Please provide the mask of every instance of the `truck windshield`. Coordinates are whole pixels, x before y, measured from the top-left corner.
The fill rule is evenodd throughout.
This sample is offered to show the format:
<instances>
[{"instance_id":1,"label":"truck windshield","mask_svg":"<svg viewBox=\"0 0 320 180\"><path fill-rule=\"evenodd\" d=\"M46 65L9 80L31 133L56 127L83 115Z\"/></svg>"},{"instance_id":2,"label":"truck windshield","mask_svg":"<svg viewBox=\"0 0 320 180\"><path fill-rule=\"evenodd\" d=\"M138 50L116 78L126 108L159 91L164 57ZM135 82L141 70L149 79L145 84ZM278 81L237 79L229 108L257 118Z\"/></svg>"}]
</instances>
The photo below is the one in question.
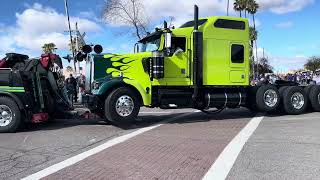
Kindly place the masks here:
<instances>
[{"instance_id":1,"label":"truck windshield","mask_svg":"<svg viewBox=\"0 0 320 180\"><path fill-rule=\"evenodd\" d=\"M156 31L156 32L149 34L145 37L139 41L139 48L140 46L139 52L149 52L158 50L160 45L160 40L162 32Z\"/></svg>"},{"instance_id":2,"label":"truck windshield","mask_svg":"<svg viewBox=\"0 0 320 180\"><path fill-rule=\"evenodd\" d=\"M188 22L187 22L180 27L181 28L193 27L195 22L194 21L190 21ZM199 19L198 25L200 26L206 23L207 21L207 19L201 19L200 21Z\"/></svg>"},{"instance_id":3,"label":"truck windshield","mask_svg":"<svg viewBox=\"0 0 320 180\"><path fill-rule=\"evenodd\" d=\"M150 40L151 41L145 41L140 43L140 52L149 52L158 50L160 45L160 35L158 38Z\"/></svg>"}]
</instances>

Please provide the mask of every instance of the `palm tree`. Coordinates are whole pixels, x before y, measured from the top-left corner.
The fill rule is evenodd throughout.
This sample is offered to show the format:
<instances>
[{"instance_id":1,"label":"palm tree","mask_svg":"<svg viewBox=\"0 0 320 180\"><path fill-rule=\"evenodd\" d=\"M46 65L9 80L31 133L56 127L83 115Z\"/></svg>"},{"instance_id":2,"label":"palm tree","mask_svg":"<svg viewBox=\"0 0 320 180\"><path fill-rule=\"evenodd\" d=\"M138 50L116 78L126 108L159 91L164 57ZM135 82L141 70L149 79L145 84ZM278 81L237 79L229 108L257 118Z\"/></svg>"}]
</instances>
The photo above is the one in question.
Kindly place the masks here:
<instances>
[{"instance_id":1,"label":"palm tree","mask_svg":"<svg viewBox=\"0 0 320 180\"><path fill-rule=\"evenodd\" d=\"M253 45L253 42L257 40L258 34L257 30L253 27L250 27L249 31L250 33L250 40L252 43Z\"/></svg>"},{"instance_id":2,"label":"palm tree","mask_svg":"<svg viewBox=\"0 0 320 180\"><path fill-rule=\"evenodd\" d=\"M235 0L234 5L234 7L233 7L235 11L238 11L241 18L242 16L241 2L241 0Z\"/></svg>"},{"instance_id":3,"label":"palm tree","mask_svg":"<svg viewBox=\"0 0 320 180\"><path fill-rule=\"evenodd\" d=\"M254 32L255 36L255 38L254 36L252 40L251 38L252 46L253 48L253 41L255 45L255 55L257 56L255 56L258 61L257 39L257 35L258 35L256 28L255 15L257 12L259 8L259 4L255 1L257 0L247 0L247 5L246 9L248 12L248 13L252 15L253 23L254 26L252 31Z\"/></svg>"},{"instance_id":4,"label":"palm tree","mask_svg":"<svg viewBox=\"0 0 320 180\"><path fill-rule=\"evenodd\" d=\"M53 43L47 43L43 45L42 48L43 52L47 54L48 53L52 53L57 49L55 44Z\"/></svg>"},{"instance_id":5,"label":"palm tree","mask_svg":"<svg viewBox=\"0 0 320 180\"><path fill-rule=\"evenodd\" d=\"M255 15L257 12L259 8L259 4L254 0L247 0L247 5L246 9L248 12L248 13L252 15L254 25L254 29L256 29L255 19Z\"/></svg>"},{"instance_id":6,"label":"palm tree","mask_svg":"<svg viewBox=\"0 0 320 180\"><path fill-rule=\"evenodd\" d=\"M247 11L246 7L247 8L248 1L247 3L248 0L235 0L234 5L234 9L235 11L239 11L240 15L241 18L242 16L242 11L245 11L245 16L246 18Z\"/></svg>"},{"instance_id":7,"label":"palm tree","mask_svg":"<svg viewBox=\"0 0 320 180\"><path fill-rule=\"evenodd\" d=\"M258 67L257 62L255 62L255 59L253 54L253 50L254 42L256 42L258 34L258 32L252 27L250 27L249 31L250 47L250 61L252 65L252 71L253 73L251 74L255 74L255 68L256 64Z\"/></svg>"}]
</instances>

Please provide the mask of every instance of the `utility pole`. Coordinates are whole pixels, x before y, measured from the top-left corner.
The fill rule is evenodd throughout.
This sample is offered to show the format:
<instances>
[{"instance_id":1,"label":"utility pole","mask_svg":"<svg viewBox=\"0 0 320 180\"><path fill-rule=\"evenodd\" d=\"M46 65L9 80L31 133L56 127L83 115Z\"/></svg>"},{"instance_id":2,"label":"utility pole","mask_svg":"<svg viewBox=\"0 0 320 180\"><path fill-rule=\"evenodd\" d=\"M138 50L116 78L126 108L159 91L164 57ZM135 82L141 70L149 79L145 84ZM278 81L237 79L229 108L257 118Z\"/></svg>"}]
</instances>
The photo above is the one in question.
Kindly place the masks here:
<instances>
[{"instance_id":1,"label":"utility pole","mask_svg":"<svg viewBox=\"0 0 320 180\"><path fill-rule=\"evenodd\" d=\"M81 34L78 28L78 24L76 21L76 28L75 35L76 33L75 37L76 36L75 40L76 42L76 53L80 52L81 48L85 45L86 45L86 44L84 40L84 35L85 37L86 33ZM80 74L80 63L78 60L77 66L78 70L78 74Z\"/></svg>"},{"instance_id":2,"label":"utility pole","mask_svg":"<svg viewBox=\"0 0 320 180\"><path fill-rule=\"evenodd\" d=\"M65 4L65 11L67 18L68 25L70 38L71 48L73 61L74 61L74 70L76 74L77 71L76 65L75 54L74 49L72 47L73 47L72 32L71 28L70 19L68 7L68 0L64 0Z\"/></svg>"}]
</instances>

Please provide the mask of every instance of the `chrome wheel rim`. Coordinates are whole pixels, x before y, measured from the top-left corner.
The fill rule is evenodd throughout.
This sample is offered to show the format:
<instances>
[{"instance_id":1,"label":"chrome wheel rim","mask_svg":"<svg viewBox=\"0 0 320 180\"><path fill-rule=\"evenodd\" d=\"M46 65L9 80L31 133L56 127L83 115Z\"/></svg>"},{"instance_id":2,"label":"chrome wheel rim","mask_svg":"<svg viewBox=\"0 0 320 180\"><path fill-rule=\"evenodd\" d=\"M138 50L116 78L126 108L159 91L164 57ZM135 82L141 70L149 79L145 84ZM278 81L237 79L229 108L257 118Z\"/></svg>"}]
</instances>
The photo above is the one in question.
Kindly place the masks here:
<instances>
[{"instance_id":1,"label":"chrome wheel rim","mask_svg":"<svg viewBox=\"0 0 320 180\"><path fill-rule=\"evenodd\" d=\"M116 102L116 110L117 114L123 117L127 117L127 116L131 115L134 109L134 103L131 97L127 96L128 95L124 95L120 97L119 97L117 101Z\"/></svg>"},{"instance_id":2,"label":"chrome wheel rim","mask_svg":"<svg viewBox=\"0 0 320 180\"><path fill-rule=\"evenodd\" d=\"M264 94L264 100L265 104L269 107L274 107L278 102L278 95L276 91L272 89L267 90Z\"/></svg>"},{"instance_id":3,"label":"chrome wheel rim","mask_svg":"<svg viewBox=\"0 0 320 180\"><path fill-rule=\"evenodd\" d=\"M12 122L13 118L13 114L11 110L8 106L4 105L0 105L0 126L3 127L7 126Z\"/></svg>"},{"instance_id":4,"label":"chrome wheel rim","mask_svg":"<svg viewBox=\"0 0 320 180\"><path fill-rule=\"evenodd\" d=\"M305 102L305 100L303 94L299 92L297 92L293 94L291 98L291 102L294 108L296 109L300 109L304 106Z\"/></svg>"}]
</instances>

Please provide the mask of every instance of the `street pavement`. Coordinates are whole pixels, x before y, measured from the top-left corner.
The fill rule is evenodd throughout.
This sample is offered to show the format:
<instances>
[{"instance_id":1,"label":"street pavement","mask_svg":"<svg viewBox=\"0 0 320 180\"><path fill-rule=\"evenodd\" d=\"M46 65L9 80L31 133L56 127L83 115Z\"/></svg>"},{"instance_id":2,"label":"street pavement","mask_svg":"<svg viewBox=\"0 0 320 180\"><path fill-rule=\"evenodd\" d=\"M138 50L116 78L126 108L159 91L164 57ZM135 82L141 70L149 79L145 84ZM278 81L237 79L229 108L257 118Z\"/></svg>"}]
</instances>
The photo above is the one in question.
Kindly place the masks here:
<instances>
[{"instance_id":1,"label":"street pavement","mask_svg":"<svg viewBox=\"0 0 320 180\"><path fill-rule=\"evenodd\" d=\"M22 132L11 134L0 134L0 179L21 179L77 155L87 152L110 141L136 132L147 127L155 127L129 139L105 149L69 166L65 167L58 171L54 171L43 179L201 179L207 172L238 133L243 130L256 114L245 109L227 110L215 115L209 115L190 109L179 110L175 109L170 110L148 109L143 108L139 116L139 121L135 124L123 126L114 126L99 119L62 119L47 123L27 126ZM226 179L320 179L320 130L320 113L309 113L297 116L273 115L265 115L260 124L243 147Z\"/></svg>"},{"instance_id":2,"label":"street pavement","mask_svg":"<svg viewBox=\"0 0 320 180\"><path fill-rule=\"evenodd\" d=\"M258 128L246 144L233 167L227 179L238 180L259 179L263 179L267 180L272 179L284 179L307 180L320 180L320 113L312 113L296 116L287 116L265 117Z\"/></svg>"}]
</instances>

